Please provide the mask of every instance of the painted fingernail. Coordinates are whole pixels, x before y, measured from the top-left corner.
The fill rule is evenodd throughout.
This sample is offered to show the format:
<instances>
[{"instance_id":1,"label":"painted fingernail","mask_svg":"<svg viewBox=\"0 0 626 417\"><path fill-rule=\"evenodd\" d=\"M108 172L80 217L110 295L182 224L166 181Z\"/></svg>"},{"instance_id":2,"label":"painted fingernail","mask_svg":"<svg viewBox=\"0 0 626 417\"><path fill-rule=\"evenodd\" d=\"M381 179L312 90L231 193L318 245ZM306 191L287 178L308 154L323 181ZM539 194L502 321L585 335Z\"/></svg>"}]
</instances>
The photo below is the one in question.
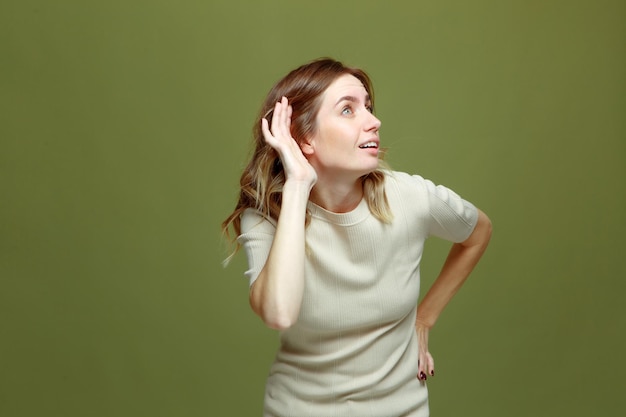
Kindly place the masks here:
<instances>
[{"instance_id":1,"label":"painted fingernail","mask_svg":"<svg viewBox=\"0 0 626 417\"><path fill-rule=\"evenodd\" d=\"M424 372L420 371L420 375L419 376L420 380L426 380L427 378L426 374Z\"/></svg>"},{"instance_id":2,"label":"painted fingernail","mask_svg":"<svg viewBox=\"0 0 626 417\"><path fill-rule=\"evenodd\" d=\"M430 372L431 376L434 376L434 370L431 370Z\"/></svg>"}]
</instances>

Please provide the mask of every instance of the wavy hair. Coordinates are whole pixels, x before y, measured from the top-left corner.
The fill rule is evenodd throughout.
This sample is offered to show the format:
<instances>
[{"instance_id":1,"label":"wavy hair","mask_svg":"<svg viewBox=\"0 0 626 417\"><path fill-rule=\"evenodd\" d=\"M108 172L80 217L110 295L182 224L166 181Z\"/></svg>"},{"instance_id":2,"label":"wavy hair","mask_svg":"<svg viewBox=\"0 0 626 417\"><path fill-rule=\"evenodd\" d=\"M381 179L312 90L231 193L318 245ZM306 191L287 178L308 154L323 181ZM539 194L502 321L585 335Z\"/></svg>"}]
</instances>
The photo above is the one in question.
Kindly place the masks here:
<instances>
[{"instance_id":1,"label":"wavy hair","mask_svg":"<svg viewBox=\"0 0 626 417\"><path fill-rule=\"evenodd\" d=\"M241 234L241 216L247 208L254 208L267 218L277 220L281 209L282 191L286 178L278 153L265 141L259 121L263 118L267 119L270 126L275 103L285 96L292 107L291 135L300 144L308 137L315 133L317 128L316 119L322 100L323 93L337 78L345 74L351 75L360 80L368 93L373 107L374 103L374 93L370 77L362 70L344 66L341 62L328 58L321 58L296 68L275 84L269 92L262 106L253 129L254 150L251 158L240 178L240 192L238 201L234 210L222 223L222 229L226 236L232 241ZM389 223L393 218L383 186L386 166L383 161L379 159L379 168L361 177L365 199L372 214L382 222ZM232 225L235 233L234 238L228 233ZM307 214L307 223L311 218Z\"/></svg>"}]
</instances>

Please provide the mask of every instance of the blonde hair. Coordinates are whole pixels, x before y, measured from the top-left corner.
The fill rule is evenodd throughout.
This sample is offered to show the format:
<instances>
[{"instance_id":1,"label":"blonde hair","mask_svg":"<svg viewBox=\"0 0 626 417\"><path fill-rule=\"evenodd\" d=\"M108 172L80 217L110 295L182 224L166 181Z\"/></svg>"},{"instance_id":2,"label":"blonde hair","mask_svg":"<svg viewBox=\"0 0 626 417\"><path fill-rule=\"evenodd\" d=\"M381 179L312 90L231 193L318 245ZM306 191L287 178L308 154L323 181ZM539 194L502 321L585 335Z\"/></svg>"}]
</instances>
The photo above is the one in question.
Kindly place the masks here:
<instances>
[{"instance_id":1,"label":"blonde hair","mask_svg":"<svg viewBox=\"0 0 626 417\"><path fill-rule=\"evenodd\" d=\"M283 96L287 98L293 109L291 127L292 136L299 143L316 131L316 117L320 107L322 95L334 80L344 74L352 75L361 81L370 97L373 109L374 101L373 86L368 75L360 69L346 67L340 62L326 57L298 67L275 84L268 94L262 106L253 131L254 151L240 179L240 189L239 198L234 210L222 223L223 233L233 242L241 233L241 216L247 208L255 209L267 218L277 220L280 213L283 186L285 182L285 174L278 153L266 143L260 125L260 118L266 118L270 124L274 106ZM381 158L377 169L361 177L365 198L372 215L385 223L389 223L393 218L385 192L384 185L386 165ZM234 238L230 233L231 225L234 230ZM310 219L307 214L307 224Z\"/></svg>"}]
</instances>

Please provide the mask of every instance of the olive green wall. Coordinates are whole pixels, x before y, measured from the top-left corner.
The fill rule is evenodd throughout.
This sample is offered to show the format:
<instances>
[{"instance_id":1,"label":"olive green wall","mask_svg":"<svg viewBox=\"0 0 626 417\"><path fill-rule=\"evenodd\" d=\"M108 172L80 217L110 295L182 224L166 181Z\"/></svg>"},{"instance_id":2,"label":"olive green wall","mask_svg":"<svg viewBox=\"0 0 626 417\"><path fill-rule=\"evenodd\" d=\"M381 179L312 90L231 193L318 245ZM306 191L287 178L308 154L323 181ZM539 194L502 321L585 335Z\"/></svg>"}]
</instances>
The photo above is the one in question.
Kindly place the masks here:
<instances>
[{"instance_id":1,"label":"olive green wall","mask_svg":"<svg viewBox=\"0 0 626 417\"><path fill-rule=\"evenodd\" d=\"M226 252L218 225L234 206L239 174L247 156L250 130L263 95L285 71L318 56L332 56L369 71L375 83L382 134L392 166L448 185L486 211L494 222L494 237L484 260L432 331L431 349L437 362L437 376L429 381L434 416L619 416L624 411L624 319L626 204L626 5L621 0L499 1L305 1L22 0L1 2L0 17L0 416L260 416L265 376L276 346L276 333L264 327L249 309L242 254L226 270L219 265ZM432 281L447 245L433 240L423 267L425 286Z\"/></svg>"}]
</instances>

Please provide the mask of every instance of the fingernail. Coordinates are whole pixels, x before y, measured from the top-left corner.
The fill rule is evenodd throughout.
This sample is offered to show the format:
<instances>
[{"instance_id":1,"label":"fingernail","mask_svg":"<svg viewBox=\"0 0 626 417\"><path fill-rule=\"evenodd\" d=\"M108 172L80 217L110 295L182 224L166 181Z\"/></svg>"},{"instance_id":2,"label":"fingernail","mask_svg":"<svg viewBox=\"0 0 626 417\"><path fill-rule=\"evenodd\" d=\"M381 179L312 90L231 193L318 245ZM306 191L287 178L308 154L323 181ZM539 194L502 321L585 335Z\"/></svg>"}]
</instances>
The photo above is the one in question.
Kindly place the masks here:
<instances>
[{"instance_id":1,"label":"fingernail","mask_svg":"<svg viewBox=\"0 0 626 417\"><path fill-rule=\"evenodd\" d=\"M419 374L420 380L426 380L427 378L426 374L424 372L420 371L420 376Z\"/></svg>"},{"instance_id":2,"label":"fingernail","mask_svg":"<svg viewBox=\"0 0 626 417\"><path fill-rule=\"evenodd\" d=\"M430 376L434 376L434 370L431 370L430 374L432 375Z\"/></svg>"}]
</instances>

